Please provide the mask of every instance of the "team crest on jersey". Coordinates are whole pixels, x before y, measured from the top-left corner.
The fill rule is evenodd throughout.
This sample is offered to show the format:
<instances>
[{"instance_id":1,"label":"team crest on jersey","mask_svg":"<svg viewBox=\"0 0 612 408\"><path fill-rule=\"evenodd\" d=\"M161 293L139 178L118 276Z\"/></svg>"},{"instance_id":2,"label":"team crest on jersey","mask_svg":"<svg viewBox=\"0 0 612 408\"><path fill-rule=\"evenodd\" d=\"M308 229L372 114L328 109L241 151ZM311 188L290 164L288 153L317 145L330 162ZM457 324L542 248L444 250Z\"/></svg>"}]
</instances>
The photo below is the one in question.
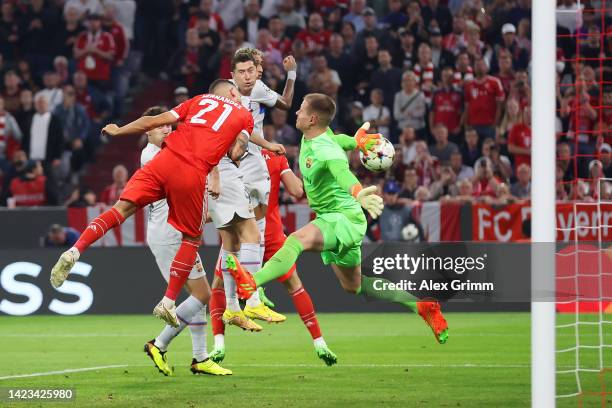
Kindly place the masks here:
<instances>
[{"instance_id":1,"label":"team crest on jersey","mask_svg":"<svg viewBox=\"0 0 612 408\"><path fill-rule=\"evenodd\" d=\"M305 163L307 168L311 168L311 167L313 163L313 159L311 157L307 157Z\"/></svg>"}]
</instances>

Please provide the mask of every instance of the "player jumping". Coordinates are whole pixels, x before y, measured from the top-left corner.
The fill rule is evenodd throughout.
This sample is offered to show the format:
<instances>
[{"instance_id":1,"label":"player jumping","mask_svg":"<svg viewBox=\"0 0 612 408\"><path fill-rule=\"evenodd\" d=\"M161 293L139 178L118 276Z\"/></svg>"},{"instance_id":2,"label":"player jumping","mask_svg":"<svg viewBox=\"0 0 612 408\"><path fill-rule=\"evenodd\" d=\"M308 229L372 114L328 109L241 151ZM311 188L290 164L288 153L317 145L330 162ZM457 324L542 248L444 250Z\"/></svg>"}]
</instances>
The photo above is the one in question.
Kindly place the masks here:
<instances>
[{"instance_id":1,"label":"player jumping","mask_svg":"<svg viewBox=\"0 0 612 408\"><path fill-rule=\"evenodd\" d=\"M253 127L252 115L240 104L240 95L236 87L228 80L217 80L210 86L210 93L197 96L160 115L140 118L122 127L110 123L102 130L111 136L140 135L155 128L180 122L177 129L168 136L160 153L131 177L117 203L90 223L74 246L62 254L52 270L50 280L54 287L61 286L82 253L111 229L119 225L139 208L165 198L169 207L168 223L182 233L182 241L170 267L168 287L163 298L154 309L153 314L175 327L179 326L176 311L175 300L192 269L201 240L202 229L206 216L206 178L211 169L217 165L222 157L229 154L232 159L237 159L243 155Z\"/></svg>"},{"instance_id":2,"label":"player jumping","mask_svg":"<svg viewBox=\"0 0 612 408\"><path fill-rule=\"evenodd\" d=\"M144 345L144 351L153 361L158 370L166 376L173 375L173 368L168 362L166 352L170 342L188 326L191 334L193 358L191 364L191 370L193 374L231 375L232 371L222 367L208 357L206 339L206 306L210 298L211 291L198 253L195 264L192 268L185 285L185 289L189 292L190 296L177 306L176 313L180 321L179 328L167 325L157 337ZM147 226L147 243L166 282L168 282L172 260L181 246L181 233L167 222L169 209L166 199L150 204ZM162 143L172 130L171 126L165 125L147 132L148 145L144 148L141 154L141 165L143 166L150 161L161 151ZM160 107L151 107L142 116L155 116L163 113L167 110Z\"/></svg>"},{"instance_id":3,"label":"player jumping","mask_svg":"<svg viewBox=\"0 0 612 408\"><path fill-rule=\"evenodd\" d=\"M230 257L227 266L237 283L239 297L247 297L260 286L287 273L303 251L320 251L324 264L330 264L345 291L351 293L399 303L420 315L431 328L437 341L442 344L448 340L448 325L441 312L439 304L434 301L420 301L407 292L399 290L375 290L374 283L383 279L361 275L361 243L366 231L366 221L362 208L367 210L374 219L381 214L383 206L381 198L374 194L376 190L375 186L364 188L350 171L346 155L340 146L327 133L327 129L335 114L335 103L330 97L322 94L310 94L305 97L297 114L296 127L303 132L299 161L309 204L316 214L316 219L290 235L283 245L254 277L246 272L235 257ZM361 128L356 143L361 148L371 142L365 132L370 124Z\"/></svg>"}]
</instances>

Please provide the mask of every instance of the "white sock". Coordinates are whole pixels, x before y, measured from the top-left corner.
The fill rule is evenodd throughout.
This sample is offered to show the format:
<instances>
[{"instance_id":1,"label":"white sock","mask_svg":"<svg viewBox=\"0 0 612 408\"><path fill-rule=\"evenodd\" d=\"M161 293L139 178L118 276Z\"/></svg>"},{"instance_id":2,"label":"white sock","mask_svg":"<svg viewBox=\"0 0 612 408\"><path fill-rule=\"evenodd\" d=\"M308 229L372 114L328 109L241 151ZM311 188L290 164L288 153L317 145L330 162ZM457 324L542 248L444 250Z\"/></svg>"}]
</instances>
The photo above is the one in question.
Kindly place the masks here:
<instances>
[{"instance_id":1,"label":"white sock","mask_svg":"<svg viewBox=\"0 0 612 408\"><path fill-rule=\"evenodd\" d=\"M192 321L194 317L204 306L199 300L192 296L190 296L177 307L176 312L179 319L179 327L173 327L167 324L162 331L157 337L154 344L162 351L166 351L168 346L173 339L186 327L188 323Z\"/></svg>"},{"instance_id":2,"label":"white sock","mask_svg":"<svg viewBox=\"0 0 612 408\"><path fill-rule=\"evenodd\" d=\"M200 310L196 312L189 324L189 328L191 333L192 342L193 358L199 362L204 360L208 357L206 339L206 329L207 325L206 312L206 305L203 305Z\"/></svg>"},{"instance_id":3,"label":"white sock","mask_svg":"<svg viewBox=\"0 0 612 408\"><path fill-rule=\"evenodd\" d=\"M315 347L318 346L326 346L326 342L324 341L323 337L319 337L313 340Z\"/></svg>"},{"instance_id":4,"label":"white sock","mask_svg":"<svg viewBox=\"0 0 612 408\"><path fill-rule=\"evenodd\" d=\"M258 229L260 233L260 256L262 264L263 264L263 259L265 251L265 236L266 222L266 218L264 217L256 221Z\"/></svg>"},{"instance_id":5,"label":"white sock","mask_svg":"<svg viewBox=\"0 0 612 408\"><path fill-rule=\"evenodd\" d=\"M240 250L240 263L252 274L258 271L261 267L261 253L259 243L242 243ZM258 306L261 302L258 291L255 291L251 296L246 302L247 306L252 307Z\"/></svg>"},{"instance_id":6,"label":"white sock","mask_svg":"<svg viewBox=\"0 0 612 408\"><path fill-rule=\"evenodd\" d=\"M175 301L165 296L164 296L161 302L167 309L173 308L171 307L175 305Z\"/></svg>"},{"instance_id":7,"label":"white sock","mask_svg":"<svg viewBox=\"0 0 612 408\"><path fill-rule=\"evenodd\" d=\"M233 253L222 248L221 249L220 253L221 261L221 269L223 276L224 285L224 289L226 297L226 309L227 309L233 312L237 312L241 310L238 299L236 291L236 284L234 279L229 272L226 267L226 262L228 255L232 254L237 255L240 254Z\"/></svg>"},{"instance_id":8,"label":"white sock","mask_svg":"<svg viewBox=\"0 0 612 408\"><path fill-rule=\"evenodd\" d=\"M218 334L214 335L214 346L215 348L224 347L225 343L224 342L224 334Z\"/></svg>"}]
</instances>

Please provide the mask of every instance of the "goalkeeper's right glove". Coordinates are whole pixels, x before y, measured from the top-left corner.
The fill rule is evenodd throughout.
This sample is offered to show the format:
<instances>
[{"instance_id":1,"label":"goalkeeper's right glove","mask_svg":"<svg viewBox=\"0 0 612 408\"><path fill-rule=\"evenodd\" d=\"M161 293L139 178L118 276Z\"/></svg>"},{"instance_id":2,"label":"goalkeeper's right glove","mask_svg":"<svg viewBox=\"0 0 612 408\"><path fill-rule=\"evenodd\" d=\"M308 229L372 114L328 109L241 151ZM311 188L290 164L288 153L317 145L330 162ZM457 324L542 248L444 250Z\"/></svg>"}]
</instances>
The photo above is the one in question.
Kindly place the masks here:
<instances>
[{"instance_id":1,"label":"goalkeeper's right glove","mask_svg":"<svg viewBox=\"0 0 612 408\"><path fill-rule=\"evenodd\" d=\"M368 150L372 150L374 146L378 144L382 138L382 134L370 134L366 133L370 126L370 122L365 122L357 131L354 137L358 147L365 155Z\"/></svg>"},{"instance_id":2,"label":"goalkeeper's right glove","mask_svg":"<svg viewBox=\"0 0 612 408\"><path fill-rule=\"evenodd\" d=\"M384 207L382 198L375 194L377 187L373 186L362 188L361 184L355 184L351 190L353 196L366 211L375 219L381 214Z\"/></svg>"}]
</instances>

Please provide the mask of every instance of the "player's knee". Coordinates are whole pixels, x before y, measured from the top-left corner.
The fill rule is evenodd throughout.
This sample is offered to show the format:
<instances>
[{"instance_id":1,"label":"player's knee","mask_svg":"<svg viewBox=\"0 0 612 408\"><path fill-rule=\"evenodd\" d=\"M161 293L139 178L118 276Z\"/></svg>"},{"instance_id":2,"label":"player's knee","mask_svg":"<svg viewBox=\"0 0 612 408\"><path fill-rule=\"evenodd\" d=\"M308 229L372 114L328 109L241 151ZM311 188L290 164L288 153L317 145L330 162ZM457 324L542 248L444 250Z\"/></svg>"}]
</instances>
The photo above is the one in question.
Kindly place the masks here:
<instances>
[{"instance_id":1,"label":"player's knee","mask_svg":"<svg viewBox=\"0 0 612 408\"><path fill-rule=\"evenodd\" d=\"M360 286L360 282L346 281L341 281L341 285L345 292L349 293L350 294L356 294Z\"/></svg>"},{"instance_id":2,"label":"player's knee","mask_svg":"<svg viewBox=\"0 0 612 408\"><path fill-rule=\"evenodd\" d=\"M302 245L305 250L311 248L314 243L314 239L311 237L304 231L300 229L290 234L290 237L292 237L298 240Z\"/></svg>"}]
</instances>

